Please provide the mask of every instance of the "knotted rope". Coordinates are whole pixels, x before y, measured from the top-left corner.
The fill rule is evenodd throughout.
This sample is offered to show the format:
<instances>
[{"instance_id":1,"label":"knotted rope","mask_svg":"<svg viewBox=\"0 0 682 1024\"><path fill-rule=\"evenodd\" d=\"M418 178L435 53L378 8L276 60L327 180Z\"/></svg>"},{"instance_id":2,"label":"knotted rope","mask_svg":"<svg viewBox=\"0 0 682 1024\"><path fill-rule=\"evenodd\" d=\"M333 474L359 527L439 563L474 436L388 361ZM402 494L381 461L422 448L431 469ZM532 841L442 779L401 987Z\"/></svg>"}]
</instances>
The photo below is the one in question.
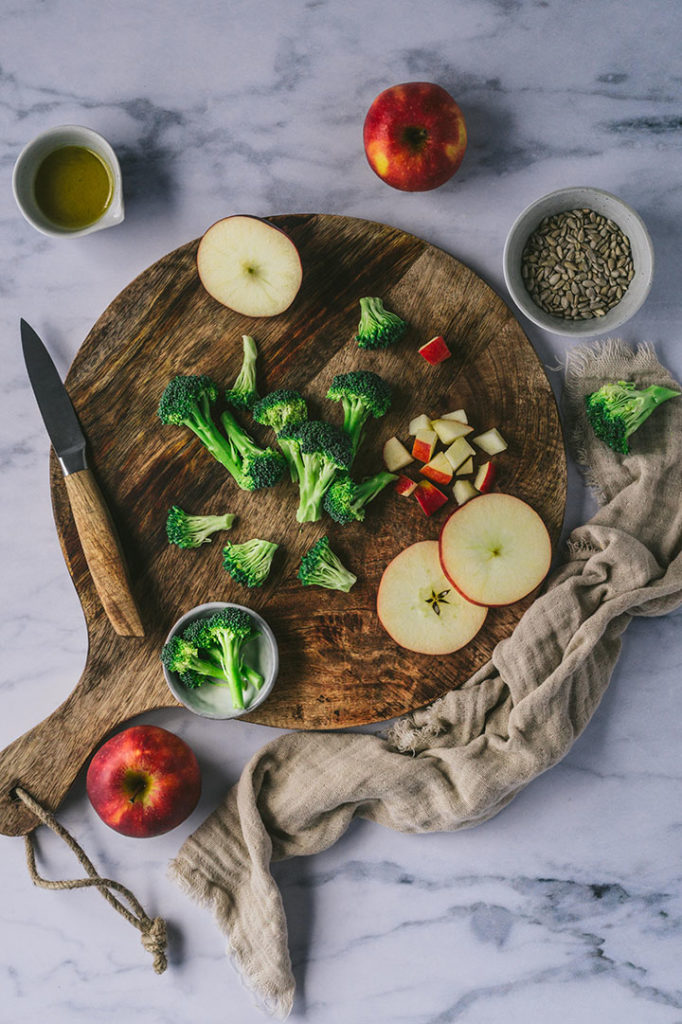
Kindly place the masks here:
<instances>
[{"instance_id":1,"label":"knotted rope","mask_svg":"<svg viewBox=\"0 0 682 1024\"><path fill-rule=\"evenodd\" d=\"M167 966L166 948L167 944L166 923L161 917L150 919L134 894L124 885L116 881L101 877L81 847L65 828L23 788L16 786L14 792L42 823L58 835L72 851L89 877L80 879L55 881L44 878L37 872L34 841L31 832L24 837L28 870L34 885L53 890L67 890L94 886L103 898L141 933L142 946L154 957L154 969L157 974L163 973ZM129 903L131 910L113 895L114 891L120 893Z\"/></svg>"}]
</instances>

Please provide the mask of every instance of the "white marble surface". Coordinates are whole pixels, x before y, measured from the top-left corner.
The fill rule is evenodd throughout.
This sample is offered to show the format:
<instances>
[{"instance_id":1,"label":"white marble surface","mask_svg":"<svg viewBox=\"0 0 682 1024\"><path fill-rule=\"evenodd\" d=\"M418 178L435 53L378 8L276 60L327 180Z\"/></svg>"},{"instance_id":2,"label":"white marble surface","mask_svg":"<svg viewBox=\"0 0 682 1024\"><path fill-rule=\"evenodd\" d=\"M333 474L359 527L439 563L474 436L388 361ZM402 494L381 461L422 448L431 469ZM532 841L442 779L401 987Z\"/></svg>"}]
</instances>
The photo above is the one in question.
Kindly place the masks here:
<instances>
[{"instance_id":1,"label":"white marble surface","mask_svg":"<svg viewBox=\"0 0 682 1024\"><path fill-rule=\"evenodd\" d=\"M2 347L0 382L1 747L43 717L70 692L85 661L86 632L53 528L48 491L48 445L20 358L18 317L25 316L47 340L63 373L100 311L139 271L228 212L322 211L368 217L410 230L458 255L504 295L500 258L506 231L518 212L537 195L568 184L593 184L622 195L643 215L653 237L657 260L654 286L644 309L619 332L629 341L651 340L666 363L682 378L680 259L682 102L681 5L627 0L428 0L423 4L398 0L231 0L150 0L95 4L80 0L4 0L0 38L0 316ZM325 854L276 867L288 912L299 991L292 1019L319 1024L405 1022L412 1024L578 1024L680 1024L682 1020L682 797L680 753L681 613L632 623L610 689L589 728L562 764L535 782L494 821L460 835L403 836L361 822ZM171 921L171 969L158 979L131 929L90 892L48 893L30 886L20 840L0 838L0 1020L20 1024L92 1024L121 1018L133 1024L262 1020L223 954L223 940L209 919L164 877L167 862L273 730L240 724L203 722L179 710L144 716L185 736L200 757L206 782L201 806L184 826L157 840L137 841L113 834L93 815L80 777L60 815L104 872L130 885L148 909ZM10 193L11 166L24 143L49 125L84 123L107 135L121 156L128 215L122 226L77 241L44 239L21 220ZM360 131L367 106L383 87L412 78L438 81L453 93L467 114L471 142L462 170L450 184L431 194L401 194L383 185L364 162ZM40 836L45 870L56 877L71 875L76 864L54 838ZM523 324L547 365L561 361L569 342ZM590 512L591 499L572 471L567 522L572 526Z\"/></svg>"}]
</instances>

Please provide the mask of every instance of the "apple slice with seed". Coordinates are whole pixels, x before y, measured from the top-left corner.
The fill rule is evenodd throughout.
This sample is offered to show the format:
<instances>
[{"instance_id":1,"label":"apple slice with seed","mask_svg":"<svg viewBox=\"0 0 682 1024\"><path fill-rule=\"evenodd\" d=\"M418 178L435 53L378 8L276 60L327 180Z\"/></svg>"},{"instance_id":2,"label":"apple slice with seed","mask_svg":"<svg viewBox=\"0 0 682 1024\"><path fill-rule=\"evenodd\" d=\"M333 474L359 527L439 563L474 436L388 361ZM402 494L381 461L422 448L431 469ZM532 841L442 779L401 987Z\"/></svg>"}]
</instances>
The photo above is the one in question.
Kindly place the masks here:
<instances>
[{"instance_id":1,"label":"apple slice with seed","mask_svg":"<svg viewBox=\"0 0 682 1024\"><path fill-rule=\"evenodd\" d=\"M458 508L446 521L440 535L440 555L443 571L459 592L469 600L485 606L497 606L511 604L526 596L540 584L549 570L551 559L551 544L548 532L541 518L525 501L504 493L490 493L477 496Z\"/></svg>"},{"instance_id":2,"label":"apple slice with seed","mask_svg":"<svg viewBox=\"0 0 682 1024\"><path fill-rule=\"evenodd\" d=\"M487 609L469 602L462 597L445 576L440 563L437 541L420 541L405 549L390 562L383 574L377 597L377 613L382 626L397 644L409 650L430 655L444 655L459 650L473 639L485 621Z\"/></svg>"},{"instance_id":3,"label":"apple slice with seed","mask_svg":"<svg viewBox=\"0 0 682 1024\"><path fill-rule=\"evenodd\" d=\"M302 279L302 269L298 250L287 234L267 221L251 216L237 215L222 219L209 227L201 239L197 254L197 269L202 285L211 296L223 305L243 315L255 317L270 317L281 313L289 307L298 293Z\"/></svg>"}]
</instances>

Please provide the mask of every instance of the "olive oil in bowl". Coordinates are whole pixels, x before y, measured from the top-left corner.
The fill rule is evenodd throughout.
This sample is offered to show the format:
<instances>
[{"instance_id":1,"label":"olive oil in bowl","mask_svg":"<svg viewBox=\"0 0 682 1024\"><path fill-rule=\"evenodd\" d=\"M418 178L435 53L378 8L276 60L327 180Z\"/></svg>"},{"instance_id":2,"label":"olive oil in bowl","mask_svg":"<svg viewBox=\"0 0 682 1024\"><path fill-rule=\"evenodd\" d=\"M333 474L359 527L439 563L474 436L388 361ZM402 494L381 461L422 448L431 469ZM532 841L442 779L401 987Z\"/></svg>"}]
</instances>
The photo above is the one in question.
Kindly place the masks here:
<instances>
[{"instance_id":1,"label":"olive oil in bowl","mask_svg":"<svg viewBox=\"0 0 682 1024\"><path fill-rule=\"evenodd\" d=\"M71 230L80 230L94 224L108 209L113 197L113 179L108 167L98 155L86 147L66 144L45 155L37 169L34 182L34 194L37 207L48 220L62 229Z\"/></svg>"}]
</instances>

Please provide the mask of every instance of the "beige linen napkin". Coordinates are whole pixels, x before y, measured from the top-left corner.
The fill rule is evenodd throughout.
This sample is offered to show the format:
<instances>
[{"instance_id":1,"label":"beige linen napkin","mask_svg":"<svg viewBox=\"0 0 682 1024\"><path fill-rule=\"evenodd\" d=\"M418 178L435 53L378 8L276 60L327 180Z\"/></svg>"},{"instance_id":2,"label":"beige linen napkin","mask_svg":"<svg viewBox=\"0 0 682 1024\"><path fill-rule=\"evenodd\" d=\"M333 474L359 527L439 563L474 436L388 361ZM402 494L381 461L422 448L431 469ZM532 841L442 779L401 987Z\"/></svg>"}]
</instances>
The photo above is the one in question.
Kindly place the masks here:
<instances>
[{"instance_id":1,"label":"beige linen napkin","mask_svg":"<svg viewBox=\"0 0 682 1024\"><path fill-rule=\"evenodd\" d=\"M586 726L604 694L621 647L621 635L634 615L657 616L675 609L682 602L682 399L666 403L635 433L630 456L617 455L594 437L586 423L582 398L606 380L621 379L679 387L657 361L649 345L634 351L614 339L595 347L575 350L567 363L566 421L575 427L579 456L602 504L596 516L569 537L567 561L522 618L511 637L497 645L490 662L465 683L428 708L398 722L387 737L355 733L289 733L270 743L251 759L237 785L197 831L186 840L169 871L193 898L211 908L244 980L270 1012L285 1018L292 1008L294 989L281 896L269 871L270 861L318 852L336 842L356 815L403 832L447 831L470 827L492 817L532 780L562 758Z\"/></svg>"}]
</instances>

